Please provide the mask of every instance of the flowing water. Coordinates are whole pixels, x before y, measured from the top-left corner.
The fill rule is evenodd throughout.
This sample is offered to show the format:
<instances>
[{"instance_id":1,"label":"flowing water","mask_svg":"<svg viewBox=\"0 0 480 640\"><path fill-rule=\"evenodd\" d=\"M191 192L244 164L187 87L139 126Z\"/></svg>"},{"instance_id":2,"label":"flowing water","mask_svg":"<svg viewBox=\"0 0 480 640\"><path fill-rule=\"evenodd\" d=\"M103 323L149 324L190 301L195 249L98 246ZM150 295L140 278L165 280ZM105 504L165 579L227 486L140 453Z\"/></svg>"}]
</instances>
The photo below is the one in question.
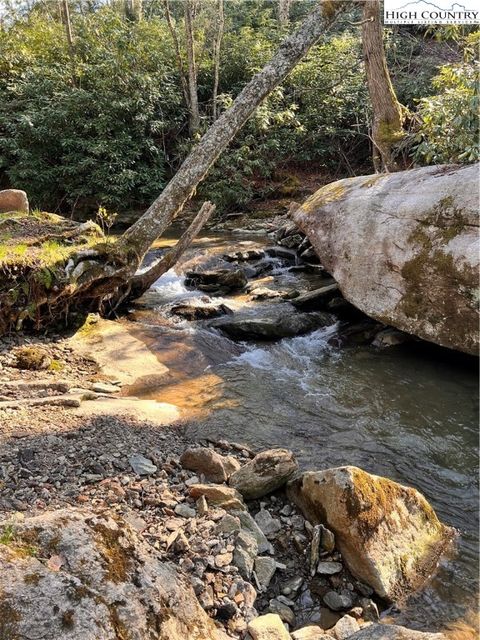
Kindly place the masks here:
<instances>
[{"instance_id":1,"label":"flowing water","mask_svg":"<svg viewBox=\"0 0 480 640\"><path fill-rule=\"evenodd\" d=\"M165 322L159 310L167 303L202 294L186 290L182 276L170 271L157 282L145 299L146 311L134 313L134 330L172 371L169 377L160 381L140 380L131 392L180 405L192 435L247 443L256 448L281 446L294 450L303 469L315 469L350 464L418 488L434 506L441 519L461 532L455 550L445 559L427 587L410 599L402 611L393 614L398 622L421 628L442 628L455 621L465 619L474 610L477 596L478 492L477 483L478 383L474 361L418 342L383 350L362 346L340 348L331 346L331 338L338 330L337 324L304 336L268 343L237 345L213 330L185 321L173 325ZM278 265L274 265L275 286L313 285ZM195 251L217 252L231 249L230 237L200 240ZM225 301L236 308L246 308L245 295ZM252 306L251 313L257 313L259 307Z\"/></svg>"}]
</instances>

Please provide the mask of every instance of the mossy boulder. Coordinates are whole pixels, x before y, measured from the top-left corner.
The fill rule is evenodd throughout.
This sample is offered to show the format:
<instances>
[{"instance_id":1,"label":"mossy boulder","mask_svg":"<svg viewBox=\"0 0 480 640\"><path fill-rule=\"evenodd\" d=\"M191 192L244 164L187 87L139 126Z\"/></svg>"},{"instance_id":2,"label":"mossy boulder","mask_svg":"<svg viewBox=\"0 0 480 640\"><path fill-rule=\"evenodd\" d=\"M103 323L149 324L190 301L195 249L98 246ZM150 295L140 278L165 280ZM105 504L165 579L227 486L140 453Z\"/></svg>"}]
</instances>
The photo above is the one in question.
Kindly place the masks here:
<instances>
[{"instance_id":1,"label":"mossy boulder","mask_svg":"<svg viewBox=\"0 0 480 640\"><path fill-rule=\"evenodd\" d=\"M465 166L434 166L395 173L363 176L341 180L320 189L292 214L294 220L309 239L325 268L336 279L345 298L359 309L376 320L440 345L477 355L479 346L478 317L479 287L478 272L480 261L478 219L479 165Z\"/></svg>"},{"instance_id":2,"label":"mossy boulder","mask_svg":"<svg viewBox=\"0 0 480 640\"><path fill-rule=\"evenodd\" d=\"M127 523L106 514L100 515L75 509L66 509L12 523L0 523L0 638L10 639L31 637L33 630L36 637L64 640L145 640L153 638L160 640L226 640L226 636L218 630L200 606L191 588L174 568L161 560L159 554L139 538Z\"/></svg>"},{"instance_id":3,"label":"mossy boulder","mask_svg":"<svg viewBox=\"0 0 480 640\"><path fill-rule=\"evenodd\" d=\"M356 467L348 466L319 471L307 472L289 484L287 489L290 499L298 505L312 524L322 523L334 532L338 548L353 575L373 588L379 596L388 600L400 599L422 584L434 569L440 556L453 537L453 530L442 524L425 498L415 489L401 485L388 479L370 474Z\"/></svg>"}]
</instances>

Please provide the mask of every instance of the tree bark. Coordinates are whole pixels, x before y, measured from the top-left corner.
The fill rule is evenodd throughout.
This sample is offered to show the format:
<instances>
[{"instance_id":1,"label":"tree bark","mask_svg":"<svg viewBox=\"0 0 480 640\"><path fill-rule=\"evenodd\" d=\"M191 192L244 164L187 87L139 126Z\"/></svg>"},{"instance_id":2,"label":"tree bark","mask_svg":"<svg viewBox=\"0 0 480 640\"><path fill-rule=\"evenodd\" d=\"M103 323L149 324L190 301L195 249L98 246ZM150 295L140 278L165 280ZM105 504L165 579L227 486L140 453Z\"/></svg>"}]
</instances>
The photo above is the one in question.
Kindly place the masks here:
<instances>
[{"instance_id":1,"label":"tree bark","mask_svg":"<svg viewBox=\"0 0 480 640\"><path fill-rule=\"evenodd\" d=\"M180 47L175 27L173 23L168 0L163 0L165 15L168 26L174 45L177 68L178 69L181 87L187 109L190 111L190 105L188 89L187 79L183 64Z\"/></svg>"},{"instance_id":2,"label":"tree bark","mask_svg":"<svg viewBox=\"0 0 480 640\"><path fill-rule=\"evenodd\" d=\"M200 117L198 101L197 78L197 73L195 55L195 46L193 26L194 4L194 0L185 0L185 28L188 66L188 82L190 113L190 134L195 135L198 131L200 127Z\"/></svg>"},{"instance_id":3,"label":"tree bark","mask_svg":"<svg viewBox=\"0 0 480 640\"><path fill-rule=\"evenodd\" d=\"M212 99L212 107L213 121L217 120L218 107L217 102L220 68L220 57L221 45L224 29L224 0L217 0L217 9L218 13L217 18L217 31L214 43L214 81Z\"/></svg>"},{"instance_id":4,"label":"tree bark","mask_svg":"<svg viewBox=\"0 0 480 640\"><path fill-rule=\"evenodd\" d=\"M278 20L281 26L286 26L289 21L289 16L290 10L291 0L278 0Z\"/></svg>"},{"instance_id":5,"label":"tree bark","mask_svg":"<svg viewBox=\"0 0 480 640\"><path fill-rule=\"evenodd\" d=\"M274 56L259 73L255 75L238 96L231 107L218 118L191 152L175 175L160 195L152 204L143 216L126 231L118 243L118 248L125 253L135 253L139 263L156 238L162 234L192 195L218 157L231 141L257 107L283 80L296 64L316 42L325 30L326 23L330 23L336 14L330 11L330 3L328 13L324 18L323 1L309 14L297 31L284 41ZM335 3L335 9L339 8L342 3Z\"/></svg>"},{"instance_id":6,"label":"tree bark","mask_svg":"<svg viewBox=\"0 0 480 640\"><path fill-rule=\"evenodd\" d=\"M132 280L128 297L137 298L150 288L154 283L159 278L177 263L180 257L191 244L216 209L215 205L210 202L205 202L190 225L174 247L169 251L156 263L146 271L135 276Z\"/></svg>"},{"instance_id":7,"label":"tree bark","mask_svg":"<svg viewBox=\"0 0 480 640\"><path fill-rule=\"evenodd\" d=\"M374 148L373 153L373 164L376 172L384 171L389 172L399 170L392 153L394 145L404 136L402 107L398 101L392 84L387 65L383 40L383 32L380 20L380 0L365 0L362 24L362 35L365 64L369 94L373 112L372 135Z\"/></svg>"}]
</instances>

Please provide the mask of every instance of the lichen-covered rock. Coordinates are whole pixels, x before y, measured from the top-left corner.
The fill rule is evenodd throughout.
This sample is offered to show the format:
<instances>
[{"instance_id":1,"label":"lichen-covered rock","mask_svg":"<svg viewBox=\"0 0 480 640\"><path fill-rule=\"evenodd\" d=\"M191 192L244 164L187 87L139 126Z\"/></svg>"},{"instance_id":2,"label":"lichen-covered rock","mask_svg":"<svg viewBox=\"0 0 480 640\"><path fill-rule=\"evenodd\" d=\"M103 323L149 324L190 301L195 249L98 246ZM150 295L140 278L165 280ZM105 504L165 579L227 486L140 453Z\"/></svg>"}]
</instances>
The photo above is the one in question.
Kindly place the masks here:
<instances>
[{"instance_id":1,"label":"lichen-covered rock","mask_svg":"<svg viewBox=\"0 0 480 640\"><path fill-rule=\"evenodd\" d=\"M401 626L386 624L372 624L362 629L349 637L349 640L446 640L446 636L441 633L431 633L412 630Z\"/></svg>"},{"instance_id":2,"label":"lichen-covered rock","mask_svg":"<svg viewBox=\"0 0 480 640\"><path fill-rule=\"evenodd\" d=\"M25 191L14 189L0 190L0 213L17 212L29 213L29 204L27 195Z\"/></svg>"},{"instance_id":3,"label":"lichen-covered rock","mask_svg":"<svg viewBox=\"0 0 480 640\"><path fill-rule=\"evenodd\" d=\"M479 174L478 165L465 166L435 166L388 174L362 176L341 180L320 189L292 214L295 221L310 240L326 270L334 276L345 298L365 313L379 321L438 344L473 354L478 353L478 273L479 259L478 210Z\"/></svg>"},{"instance_id":4,"label":"lichen-covered rock","mask_svg":"<svg viewBox=\"0 0 480 640\"><path fill-rule=\"evenodd\" d=\"M253 499L261 497L276 490L285 484L291 477L298 468L297 462L292 452L285 449L270 449L262 452L258 454L250 461L229 477L229 484L242 494L247 499Z\"/></svg>"},{"instance_id":5,"label":"lichen-covered rock","mask_svg":"<svg viewBox=\"0 0 480 640\"><path fill-rule=\"evenodd\" d=\"M0 638L10 639L35 637L59 640L148 640L154 639L163 640L226 640L226 636L218 630L200 606L191 588L171 565L161 561L158 555L123 521L74 509L65 509L30 518L13 525L1 524L3 532L0 548Z\"/></svg>"},{"instance_id":6,"label":"lichen-covered rock","mask_svg":"<svg viewBox=\"0 0 480 640\"><path fill-rule=\"evenodd\" d=\"M334 532L337 546L350 570L356 577L371 586L380 597L392 600L399 598L420 585L430 574L452 536L452 530L442 524L425 498L415 489L401 485L386 478L372 475L356 467L348 466L316 472L307 472L290 483L287 490L290 498L301 508L307 518L314 524L321 522L326 525Z\"/></svg>"}]
</instances>

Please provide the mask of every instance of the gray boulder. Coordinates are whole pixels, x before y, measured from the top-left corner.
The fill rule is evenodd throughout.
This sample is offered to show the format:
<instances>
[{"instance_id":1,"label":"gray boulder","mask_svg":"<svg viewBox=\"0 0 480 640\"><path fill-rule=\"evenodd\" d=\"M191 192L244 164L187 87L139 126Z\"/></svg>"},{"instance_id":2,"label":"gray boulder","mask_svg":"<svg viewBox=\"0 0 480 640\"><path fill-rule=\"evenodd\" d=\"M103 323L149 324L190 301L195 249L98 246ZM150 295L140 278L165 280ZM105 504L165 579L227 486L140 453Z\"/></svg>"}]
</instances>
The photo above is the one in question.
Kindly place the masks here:
<instances>
[{"instance_id":1,"label":"gray boulder","mask_svg":"<svg viewBox=\"0 0 480 640\"><path fill-rule=\"evenodd\" d=\"M349 637L349 640L446 640L446 636L441 633L431 633L412 630L401 626L380 623L367 626Z\"/></svg>"},{"instance_id":2,"label":"gray boulder","mask_svg":"<svg viewBox=\"0 0 480 640\"><path fill-rule=\"evenodd\" d=\"M326 270L336 279L345 298L369 316L383 323L443 346L474 354L478 353L478 275L479 259L478 212L479 172L478 165L464 166L434 166L395 173L363 176L341 180L321 188L292 213L293 219L310 240Z\"/></svg>"},{"instance_id":3,"label":"gray boulder","mask_svg":"<svg viewBox=\"0 0 480 640\"><path fill-rule=\"evenodd\" d=\"M133 640L148 640L154 637L163 640L226 640L226 636L216 628L200 606L192 589L180 575L143 541L125 521L76 509L65 509L26 519L8 528L5 522L0 525L8 534L0 545L0 638L31 638L33 630L36 638L54 638L58 640L115 640L121 637Z\"/></svg>"}]
</instances>

